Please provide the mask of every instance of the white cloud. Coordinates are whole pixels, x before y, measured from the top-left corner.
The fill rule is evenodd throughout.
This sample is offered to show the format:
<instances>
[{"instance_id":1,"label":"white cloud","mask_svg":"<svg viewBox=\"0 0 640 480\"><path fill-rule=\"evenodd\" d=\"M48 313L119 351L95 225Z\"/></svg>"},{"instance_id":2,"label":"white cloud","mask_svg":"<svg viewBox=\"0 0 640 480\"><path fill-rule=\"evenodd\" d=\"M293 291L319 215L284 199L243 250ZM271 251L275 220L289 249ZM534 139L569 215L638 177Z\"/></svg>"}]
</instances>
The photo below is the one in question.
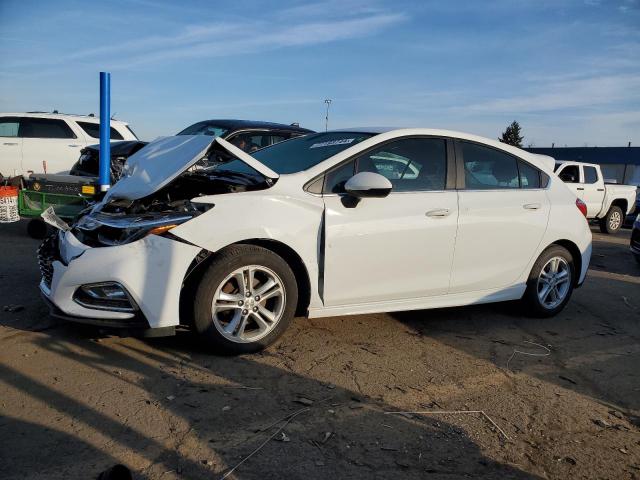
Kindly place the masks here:
<instances>
[{"instance_id":1,"label":"white cloud","mask_svg":"<svg viewBox=\"0 0 640 480\"><path fill-rule=\"evenodd\" d=\"M343 40L370 36L407 19L403 13L385 13L373 8L358 7L339 18L334 18L336 6L330 1L319 4L314 4L276 12L273 19L254 21L240 20L188 25L177 32L131 39L126 41L78 51L68 54L19 61L4 66L11 69L48 65L56 66L78 61L88 64L99 63L114 70L171 61L186 58L211 58L253 53L289 47L316 45ZM324 13L320 14L320 7L324 7ZM362 2L352 2L358 5Z\"/></svg>"}]
</instances>

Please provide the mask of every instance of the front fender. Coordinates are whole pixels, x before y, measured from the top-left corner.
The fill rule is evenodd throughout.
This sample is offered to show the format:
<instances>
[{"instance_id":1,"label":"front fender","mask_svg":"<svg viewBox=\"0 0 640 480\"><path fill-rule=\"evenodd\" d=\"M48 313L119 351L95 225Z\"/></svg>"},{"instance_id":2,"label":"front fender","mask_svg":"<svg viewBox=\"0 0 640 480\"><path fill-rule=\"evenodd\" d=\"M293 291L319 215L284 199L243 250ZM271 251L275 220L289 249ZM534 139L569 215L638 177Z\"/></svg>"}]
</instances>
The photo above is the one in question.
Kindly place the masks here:
<instances>
[{"instance_id":1,"label":"front fender","mask_svg":"<svg viewBox=\"0 0 640 480\"><path fill-rule=\"evenodd\" d=\"M319 254L318 249L324 204L321 198L306 194L299 198L270 191L268 195L258 192L236 193L197 198L197 202L214 204L213 208L193 219L171 230L172 234L206 250L214 252L232 244L255 239L266 239L281 242L295 251L302 260L310 276L312 305L319 301L317 281L319 266Z\"/></svg>"}]
</instances>

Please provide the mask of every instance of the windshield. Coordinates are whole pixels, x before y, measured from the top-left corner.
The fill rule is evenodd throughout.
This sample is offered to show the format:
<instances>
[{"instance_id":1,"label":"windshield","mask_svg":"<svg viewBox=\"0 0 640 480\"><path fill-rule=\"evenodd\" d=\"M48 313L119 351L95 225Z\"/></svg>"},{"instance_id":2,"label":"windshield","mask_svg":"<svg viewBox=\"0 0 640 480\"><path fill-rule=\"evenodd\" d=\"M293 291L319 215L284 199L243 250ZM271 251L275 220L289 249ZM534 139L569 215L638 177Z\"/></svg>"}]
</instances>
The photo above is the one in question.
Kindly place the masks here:
<instances>
[{"instance_id":1,"label":"windshield","mask_svg":"<svg viewBox=\"0 0 640 480\"><path fill-rule=\"evenodd\" d=\"M177 134L178 135L205 135L217 137L224 137L227 133L230 130L228 129L207 121L204 121L193 124Z\"/></svg>"},{"instance_id":2,"label":"windshield","mask_svg":"<svg viewBox=\"0 0 640 480\"><path fill-rule=\"evenodd\" d=\"M336 154L373 136L371 133L329 132L303 136L279 143L252 153L252 156L264 165L279 174L287 174L296 173L310 168ZM256 173L253 169L239 160L233 160L217 166L219 170L231 171L243 173Z\"/></svg>"}]
</instances>

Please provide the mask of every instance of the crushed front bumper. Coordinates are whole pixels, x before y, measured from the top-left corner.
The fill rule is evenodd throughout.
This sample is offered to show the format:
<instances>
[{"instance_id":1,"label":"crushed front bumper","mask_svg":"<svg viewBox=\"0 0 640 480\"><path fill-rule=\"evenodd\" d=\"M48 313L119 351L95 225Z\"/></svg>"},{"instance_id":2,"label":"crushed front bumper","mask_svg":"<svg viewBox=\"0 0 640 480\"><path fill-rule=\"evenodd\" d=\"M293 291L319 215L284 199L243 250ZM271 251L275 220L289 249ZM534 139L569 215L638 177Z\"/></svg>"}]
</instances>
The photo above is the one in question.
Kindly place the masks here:
<instances>
[{"instance_id":1,"label":"crushed front bumper","mask_svg":"<svg viewBox=\"0 0 640 480\"><path fill-rule=\"evenodd\" d=\"M53 308L53 315L68 320L107 327L143 329L153 329L174 327L179 324L179 300L183 280L191 263L200 251L199 247L153 235L125 245L95 248L83 244L70 232L59 232L56 236L44 242L38 253L39 264L43 275L40 285L40 291ZM75 301L73 296L81 285L115 281L124 287L136 305L135 312L127 312L90 308Z\"/></svg>"}]
</instances>

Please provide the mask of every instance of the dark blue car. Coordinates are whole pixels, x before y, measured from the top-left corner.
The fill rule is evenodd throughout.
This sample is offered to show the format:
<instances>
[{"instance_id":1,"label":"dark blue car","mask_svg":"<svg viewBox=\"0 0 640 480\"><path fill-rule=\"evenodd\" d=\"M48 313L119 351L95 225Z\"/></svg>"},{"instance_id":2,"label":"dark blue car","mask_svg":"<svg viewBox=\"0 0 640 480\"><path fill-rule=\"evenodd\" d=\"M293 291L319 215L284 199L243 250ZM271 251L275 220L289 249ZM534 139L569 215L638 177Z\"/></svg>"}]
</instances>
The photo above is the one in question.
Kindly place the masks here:
<instances>
[{"instance_id":1,"label":"dark blue car","mask_svg":"<svg viewBox=\"0 0 640 480\"><path fill-rule=\"evenodd\" d=\"M634 223L631 238L630 245L630 249L634 256L637 262L640 264L640 213L639 213Z\"/></svg>"}]
</instances>

